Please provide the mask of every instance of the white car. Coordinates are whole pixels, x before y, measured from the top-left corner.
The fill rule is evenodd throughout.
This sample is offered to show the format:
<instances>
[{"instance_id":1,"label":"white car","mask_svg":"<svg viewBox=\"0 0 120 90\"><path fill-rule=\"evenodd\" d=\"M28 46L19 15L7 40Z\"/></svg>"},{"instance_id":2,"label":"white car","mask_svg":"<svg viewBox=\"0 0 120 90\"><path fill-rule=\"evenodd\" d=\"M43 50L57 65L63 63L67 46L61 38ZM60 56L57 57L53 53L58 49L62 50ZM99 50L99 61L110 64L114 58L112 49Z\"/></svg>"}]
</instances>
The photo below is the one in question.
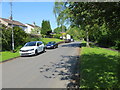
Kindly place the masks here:
<instances>
[{"instance_id":1,"label":"white car","mask_svg":"<svg viewBox=\"0 0 120 90\"><path fill-rule=\"evenodd\" d=\"M31 42L26 43L22 48L21 47L19 54L20 52L20 56L25 56L32 55L36 55L41 52L44 52L45 51L45 47L42 41L33 41Z\"/></svg>"}]
</instances>

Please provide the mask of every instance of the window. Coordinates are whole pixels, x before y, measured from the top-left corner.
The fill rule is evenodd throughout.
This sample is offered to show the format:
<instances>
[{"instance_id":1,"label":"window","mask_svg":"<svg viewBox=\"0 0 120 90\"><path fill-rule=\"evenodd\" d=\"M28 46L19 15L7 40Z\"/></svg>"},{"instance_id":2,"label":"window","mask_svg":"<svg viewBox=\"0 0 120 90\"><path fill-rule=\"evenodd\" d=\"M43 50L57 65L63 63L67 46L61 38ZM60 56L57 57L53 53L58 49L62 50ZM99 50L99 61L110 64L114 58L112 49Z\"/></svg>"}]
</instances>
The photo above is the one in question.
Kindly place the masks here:
<instances>
[{"instance_id":1,"label":"window","mask_svg":"<svg viewBox=\"0 0 120 90\"><path fill-rule=\"evenodd\" d=\"M27 46L36 46L36 42L29 42L25 44L25 48Z\"/></svg>"},{"instance_id":2,"label":"window","mask_svg":"<svg viewBox=\"0 0 120 90\"><path fill-rule=\"evenodd\" d=\"M41 43L43 42L39 42L39 45L43 44Z\"/></svg>"},{"instance_id":3,"label":"window","mask_svg":"<svg viewBox=\"0 0 120 90\"><path fill-rule=\"evenodd\" d=\"M38 42L37 45L38 46L41 44Z\"/></svg>"}]
</instances>

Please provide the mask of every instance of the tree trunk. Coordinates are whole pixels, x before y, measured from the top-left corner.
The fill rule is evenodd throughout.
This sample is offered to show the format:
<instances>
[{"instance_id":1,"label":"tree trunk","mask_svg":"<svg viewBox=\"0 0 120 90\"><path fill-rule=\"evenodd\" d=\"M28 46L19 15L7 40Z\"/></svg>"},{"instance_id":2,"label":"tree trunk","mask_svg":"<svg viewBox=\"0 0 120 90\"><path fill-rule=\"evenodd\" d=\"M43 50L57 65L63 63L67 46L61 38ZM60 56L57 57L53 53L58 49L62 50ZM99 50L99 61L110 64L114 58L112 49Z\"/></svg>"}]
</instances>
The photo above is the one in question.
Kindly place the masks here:
<instances>
[{"instance_id":1,"label":"tree trunk","mask_svg":"<svg viewBox=\"0 0 120 90\"><path fill-rule=\"evenodd\" d=\"M87 47L90 47L89 42L89 35L87 30L87 38L86 36L87 40Z\"/></svg>"}]
</instances>

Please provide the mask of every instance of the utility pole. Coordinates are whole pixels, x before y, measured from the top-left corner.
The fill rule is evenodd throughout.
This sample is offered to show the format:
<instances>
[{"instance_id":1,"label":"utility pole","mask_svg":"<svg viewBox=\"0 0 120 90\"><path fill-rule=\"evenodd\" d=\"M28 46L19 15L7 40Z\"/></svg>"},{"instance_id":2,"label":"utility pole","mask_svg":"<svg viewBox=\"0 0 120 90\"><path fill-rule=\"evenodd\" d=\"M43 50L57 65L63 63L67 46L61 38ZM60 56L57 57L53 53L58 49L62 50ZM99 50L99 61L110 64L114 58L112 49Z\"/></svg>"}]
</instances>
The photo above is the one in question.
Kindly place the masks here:
<instances>
[{"instance_id":1,"label":"utility pole","mask_svg":"<svg viewBox=\"0 0 120 90\"><path fill-rule=\"evenodd\" d=\"M14 52L14 34L13 27L13 23L12 10L12 2L10 2L10 13L11 11L10 19L12 23L12 52Z\"/></svg>"}]
</instances>

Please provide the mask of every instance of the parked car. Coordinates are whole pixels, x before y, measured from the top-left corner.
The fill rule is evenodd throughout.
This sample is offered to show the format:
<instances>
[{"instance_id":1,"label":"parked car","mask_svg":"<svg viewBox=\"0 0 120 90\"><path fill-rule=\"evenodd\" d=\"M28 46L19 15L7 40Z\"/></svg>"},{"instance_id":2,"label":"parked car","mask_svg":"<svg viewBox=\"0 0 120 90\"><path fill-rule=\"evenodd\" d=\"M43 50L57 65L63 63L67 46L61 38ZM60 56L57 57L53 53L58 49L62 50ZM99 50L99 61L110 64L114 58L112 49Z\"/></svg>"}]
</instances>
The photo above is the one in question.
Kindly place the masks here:
<instances>
[{"instance_id":1,"label":"parked car","mask_svg":"<svg viewBox=\"0 0 120 90\"><path fill-rule=\"evenodd\" d=\"M74 42L74 39L71 39L71 42Z\"/></svg>"},{"instance_id":2,"label":"parked car","mask_svg":"<svg viewBox=\"0 0 120 90\"><path fill-rule=\"evenodd\" d=\"M26 43L22 48L21 47L19 54L20 52L20 56L25 56L32 55L36 55L41 52L44 52L45 51L45 47L42 41L33 41L31 42Z\"/></svg>"},{"instance_id":3,"label":"parked car","mask_svg":"<svg viewBox=\"0 0 120 90\"><path fill-rule=\"evenodd\" d=\"M50 42L49 41L46 45L46 48L57 48L58 46L58 44L54 41Z\"/></svg>"},{"instance_id":4,"label":"parked car","mask_svg":"<svg viewBox=\"0 0 120 90\"><path fill-rule=\"evenodd\" d=\"M69 39L64 39L65 41L65 43L70 43L72 41Z\"/></svg>"}]
</instances>

